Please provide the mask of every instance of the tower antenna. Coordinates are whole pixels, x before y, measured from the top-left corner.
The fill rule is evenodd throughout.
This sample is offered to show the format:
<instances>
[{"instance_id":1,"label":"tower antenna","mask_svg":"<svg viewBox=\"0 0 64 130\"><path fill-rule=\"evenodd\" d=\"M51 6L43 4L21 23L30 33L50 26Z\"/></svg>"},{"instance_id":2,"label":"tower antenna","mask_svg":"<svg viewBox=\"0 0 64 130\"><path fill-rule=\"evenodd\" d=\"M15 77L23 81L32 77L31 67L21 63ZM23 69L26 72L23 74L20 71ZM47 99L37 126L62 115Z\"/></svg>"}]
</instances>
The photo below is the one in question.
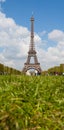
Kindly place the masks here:
<instances>
[{"instance_id":1,"label":"tower antenna","mask_svg":"<svg viewBox=\"0 0 64 130\"><path fill-rule=\"evenodd\" d=\"M32 10L32 15L33 17L34 13Z\"/></svg>"}]
</instances>

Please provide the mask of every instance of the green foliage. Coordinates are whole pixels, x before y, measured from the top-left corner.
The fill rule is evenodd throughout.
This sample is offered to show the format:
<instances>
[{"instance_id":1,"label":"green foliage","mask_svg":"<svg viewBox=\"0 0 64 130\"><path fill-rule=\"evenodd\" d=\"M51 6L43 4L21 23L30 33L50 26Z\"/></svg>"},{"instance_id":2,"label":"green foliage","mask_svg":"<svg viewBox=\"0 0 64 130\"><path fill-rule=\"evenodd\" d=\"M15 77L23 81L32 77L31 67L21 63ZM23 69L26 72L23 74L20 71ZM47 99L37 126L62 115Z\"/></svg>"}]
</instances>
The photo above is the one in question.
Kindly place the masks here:
<instances>
[{"instance_id":1,"label":"green foliage","mask_svg":"<svg viewBox=\"0 0 64 130\"><path fill-rule=\"evenodd\" d=\"M0 64L0 74L4 73L4 65L2 64Z\"/></svg>"},{"instance_id":2,"label":"green foliage","mask_svg":"<svg viewBox=\"0 0 64 130\"><path fill-rule=\"evenodd\" d=\"M48 73L54 75L56 74L61 75L64 73L64 64L60 64L60 66L56 66L52 68L50 68L48 69Z\"/></svg>"},{"instance_id":3,"label":"green foliage","mask_svg":"<svg viewBox=\"0 0 64 130\"><path fill-rule=\"evenodd\" d=\"M64 77L60 76L24 76L26 75L18 76L9 75L7 76L0 76L0 130L64 130Z\"/></svg>"},{"instance_id":4,"label":"green foliage","mask_svg":"<svg viewBox=\"0 0 64 130\"><path fill-rule=\"evenodd\" d=\"M18 70L7 66L4 66L4 65L0 63L0 75L4 75L11 74L20 75L21 73L22 72Z\"/></svg>"}]
</instances>

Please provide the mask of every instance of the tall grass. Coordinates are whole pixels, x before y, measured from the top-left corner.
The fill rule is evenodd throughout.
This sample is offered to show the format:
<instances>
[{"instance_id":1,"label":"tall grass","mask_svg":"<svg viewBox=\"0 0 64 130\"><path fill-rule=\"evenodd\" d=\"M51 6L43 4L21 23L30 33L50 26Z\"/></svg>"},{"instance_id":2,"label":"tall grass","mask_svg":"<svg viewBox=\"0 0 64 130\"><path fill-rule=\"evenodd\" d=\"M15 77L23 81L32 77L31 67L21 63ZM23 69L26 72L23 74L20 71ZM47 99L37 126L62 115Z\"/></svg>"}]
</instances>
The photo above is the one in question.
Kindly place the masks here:
<instances>
[{"instance_id":1,"label":"tall grass","mask_svg":"<svg viewBox=\"0 0 64 130\"><path fill-rule=\"evenodd\" d=\"M16 76L10 75L12 76L0 76L0 130L64 130L64 77L60 76L23 76Z\"/></svg>"}]
</instances>

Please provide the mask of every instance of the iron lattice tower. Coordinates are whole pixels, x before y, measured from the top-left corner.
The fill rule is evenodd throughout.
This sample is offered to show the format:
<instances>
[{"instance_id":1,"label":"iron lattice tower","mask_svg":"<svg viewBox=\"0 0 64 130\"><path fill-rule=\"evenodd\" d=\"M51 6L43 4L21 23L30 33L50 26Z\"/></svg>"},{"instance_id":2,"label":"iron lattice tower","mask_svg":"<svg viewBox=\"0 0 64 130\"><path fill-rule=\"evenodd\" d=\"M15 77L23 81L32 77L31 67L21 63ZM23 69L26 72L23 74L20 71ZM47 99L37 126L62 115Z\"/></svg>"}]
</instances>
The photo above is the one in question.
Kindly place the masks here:
<instances>
[{"instance_id":1,"label":"iron lattice tower","mask_svg":"<svg viewBox=\"0 0 64 130\"><path fill-rule=\"evenodd\" d=\"M32 16L30 20L31 22L31 36L30 45L28 53L28 55L26 63L24 63L23 73L24 71L24 73L28 71L26 70L33 69L34 69L38 71L38 73L41 73L42 69L41 71L40 63L38 61L36 54L34 42L34 17ZM34 60L34 63L30 63L30 61L33 56Z\"/></svg>"}]
</instances>

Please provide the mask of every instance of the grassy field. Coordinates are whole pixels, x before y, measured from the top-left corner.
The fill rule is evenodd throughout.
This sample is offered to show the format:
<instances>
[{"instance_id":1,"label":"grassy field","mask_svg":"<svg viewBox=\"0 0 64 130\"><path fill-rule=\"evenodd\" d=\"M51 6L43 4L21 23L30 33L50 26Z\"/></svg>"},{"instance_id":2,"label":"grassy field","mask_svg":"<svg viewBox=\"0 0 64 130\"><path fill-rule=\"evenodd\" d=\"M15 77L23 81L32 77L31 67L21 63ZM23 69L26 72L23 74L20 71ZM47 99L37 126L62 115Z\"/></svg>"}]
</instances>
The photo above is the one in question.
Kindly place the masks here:
<instances>
[{"instance_id":1,"label":"grassy field","mask_svg":"<svg viewBox=\"0 0 64 130\"><path fill-rule=\"evenodd\" d=\"M0 76L0 130L64 130L64 76L27 76L13 76L9 75L11 76Z\"/></svg>"}]
</instances>

